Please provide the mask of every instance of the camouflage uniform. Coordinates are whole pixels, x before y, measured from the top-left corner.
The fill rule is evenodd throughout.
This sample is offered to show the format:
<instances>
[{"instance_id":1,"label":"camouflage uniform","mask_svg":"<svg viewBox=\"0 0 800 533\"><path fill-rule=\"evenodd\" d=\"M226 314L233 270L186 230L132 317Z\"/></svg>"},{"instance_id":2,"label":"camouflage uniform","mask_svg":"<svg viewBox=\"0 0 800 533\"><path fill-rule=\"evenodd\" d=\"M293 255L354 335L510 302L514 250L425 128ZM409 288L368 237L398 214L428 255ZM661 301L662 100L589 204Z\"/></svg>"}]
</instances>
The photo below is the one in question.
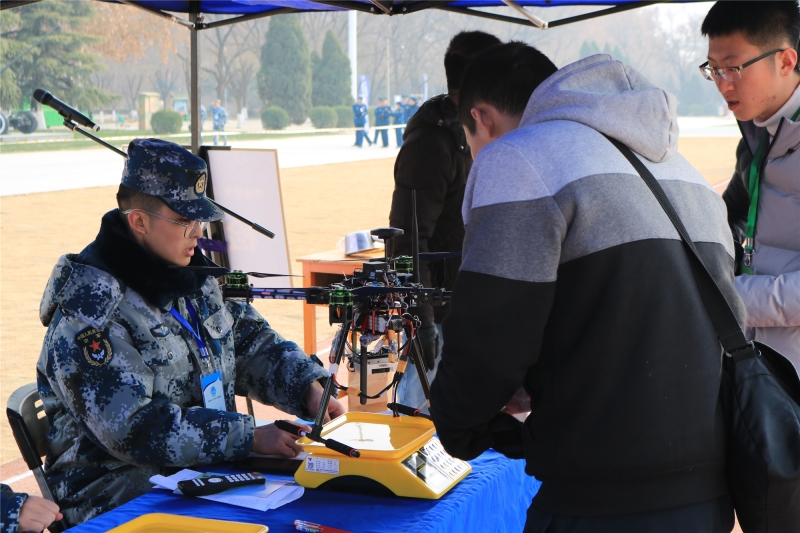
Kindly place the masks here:
<instances>
[{"instance_id":1,"label":"camouflage uniform","mask_svg":"<svg viewBox=\"0 0 800 533\"><path fill-rule=\"evenodd\" d=\"M21 493L15 493L8 485L0 484L0 533L17 533L19 525L19 513L24 502L27 498L27 494Z\"/></svg>"},{"instance_id":2,"label":"camouflage uniform","mask_svg":"<svg viewBox=\"0 0 800 533\"><path fill-rule=\"evenodd\" d=\"M78 524L151 490L148 478L171 467L184 467L244 459L253 448L254 418L235 412L234 395L242 395L305 418L311 417L302 400L311 382L327 377L327 371L313 362L295 344L280 337L250 304L240 301L224 301L216 279L203 276L191 293L156 304L103 268L104 263L93 253L104 234L125 241L122 219L117 209L105 215L97 240L79 255L62 256L52 271L40 307L40 319L48 328L37 368L38 389L51 423L49 451L45 473L68 523ZM205 408L201 388L201 377L220 371L227 411ZM203 359L195 339L169 311L172 306L190 323L187 299L194 307L210 357ZM121 243L118 253L124 254L135 248L146 253L132 240ZM142 258L142 269L153 259ZM199 253L193 260L205 261Z\"/></svg>"}]
</instances>

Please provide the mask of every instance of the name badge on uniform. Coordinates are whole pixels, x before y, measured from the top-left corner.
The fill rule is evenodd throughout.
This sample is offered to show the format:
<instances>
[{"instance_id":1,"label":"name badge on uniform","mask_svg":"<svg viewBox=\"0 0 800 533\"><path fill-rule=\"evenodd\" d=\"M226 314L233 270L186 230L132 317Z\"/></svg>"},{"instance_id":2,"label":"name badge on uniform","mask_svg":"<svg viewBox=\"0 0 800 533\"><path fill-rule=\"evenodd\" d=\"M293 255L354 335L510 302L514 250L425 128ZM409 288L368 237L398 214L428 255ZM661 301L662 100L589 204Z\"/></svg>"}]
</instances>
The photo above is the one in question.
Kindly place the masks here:
<instances>
[{"instance_id":1,"label":"name badge on uniform","mask_svg":"<svg viewBox=\"0 0 800 533\"><path fill-rule=\"evenodd\" d=\"M226 411L226 407L223 389L223 385L221 377L221 373L218 371L210 375L201 378L201 385L203 393L204 407L211 409L215 409L223 411Z\"/></svg>"}]
</instances>

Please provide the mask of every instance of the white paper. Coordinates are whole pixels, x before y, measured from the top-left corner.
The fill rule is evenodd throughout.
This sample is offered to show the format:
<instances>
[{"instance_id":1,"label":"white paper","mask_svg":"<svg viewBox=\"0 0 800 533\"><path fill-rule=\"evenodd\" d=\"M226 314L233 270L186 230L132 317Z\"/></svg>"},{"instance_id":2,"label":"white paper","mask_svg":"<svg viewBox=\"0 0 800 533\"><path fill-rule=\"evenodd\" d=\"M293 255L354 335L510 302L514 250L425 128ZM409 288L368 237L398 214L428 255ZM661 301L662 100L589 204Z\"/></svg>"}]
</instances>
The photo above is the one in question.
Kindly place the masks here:
<instances>
[{"instance_id":1,"label":"white paper","mask_svg":"<svg viewBox=\"0 0 800 533\"><path fill-rule=\"evenodd\" d=\"M262 511L274 509L298 499L303 495L304 489L292 482L280 479L272 479L268 477L264 485L256 485L242 486L209 496L201 496L200 498ZM158 475L152 476L149 481L157 487L178 492L177 483L184 480L193 479L203 474L190 469L184 469L169 477Z\"/></svg>"},{"instance_id":2,"label":"white paper","mask_svg":"<svg viewBox=\"0 0 800 533\"><path fill-rule=\"evenodd\" d=\"M171 476L167 477L160 475L153 476L148 480L155 485L155 488L160 488L170 490L177 490L177 484L181 481L193 479L203 474L189 469L184 469Z\"/></svg>"}]
</instances>

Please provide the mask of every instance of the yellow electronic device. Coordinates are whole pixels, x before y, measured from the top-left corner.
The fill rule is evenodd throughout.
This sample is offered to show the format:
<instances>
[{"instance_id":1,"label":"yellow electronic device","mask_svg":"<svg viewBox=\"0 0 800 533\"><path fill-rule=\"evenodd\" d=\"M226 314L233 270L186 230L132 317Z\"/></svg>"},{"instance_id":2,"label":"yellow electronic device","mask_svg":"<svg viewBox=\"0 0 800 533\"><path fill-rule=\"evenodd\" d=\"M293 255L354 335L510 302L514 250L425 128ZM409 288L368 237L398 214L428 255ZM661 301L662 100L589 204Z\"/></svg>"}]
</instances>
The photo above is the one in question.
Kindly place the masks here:
<instances>
[{"instance_id":1,"label":"yellow electronic device","mask_svg":"<svg viewBox=\"0 0 800 533\"><path fill-rule=\"evenodd\" d=\"M248 523L224 521L158 513L152 513L143 515L109 531L109 533L196 533L200 532L207 533L268 533L268 526Z\"/></svg>"},{"instance_id":2,"label":"yellow electronic device","mask_svg":"<svg viewBox=\"0 0 800 533\"><path fill-rule=\"evenodd\" d=\"M430 420L417 417L395 417L389 414L350 412L324 425L321 436L326 439L331 439L356 449L361 453L359 457L349 457L328 448L323 444L304 437L298 441L309 454L295 474L295 481L302 486L312 488L348 488L368 490L377 483L398 496L431 499L438 499L466 476L471 470L470 464L447 455L435 434L435 428Z\"/></svg>"}]
</instances>

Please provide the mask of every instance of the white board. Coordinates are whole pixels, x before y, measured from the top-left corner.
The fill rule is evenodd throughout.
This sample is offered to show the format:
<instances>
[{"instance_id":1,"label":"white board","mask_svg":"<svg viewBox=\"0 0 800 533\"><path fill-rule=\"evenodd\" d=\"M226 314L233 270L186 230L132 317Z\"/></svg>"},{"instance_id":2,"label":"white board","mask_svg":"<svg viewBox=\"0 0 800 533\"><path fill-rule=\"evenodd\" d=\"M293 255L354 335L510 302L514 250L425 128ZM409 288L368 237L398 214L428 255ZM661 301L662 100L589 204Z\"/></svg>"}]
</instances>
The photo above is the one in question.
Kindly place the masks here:
<instances>
[{"instance_id":1,"label":"white board","mask_svg":"<svg viewBox=\"0 0 800 533\"><path fill-rule=\"evenodd\" d=\"M233 149L229 150L207 150L214 200L245 218L266 228L275 233L273 240L255 231L245 224L226 214L222 221L225 239L228 244L228 258L231 269L279 274L291 274L278 167L277 151L264 149ZM250 278L250 283L257 287L273 287L277 288L292 287L291 277Z\"/></svg>"}]
</instances>

